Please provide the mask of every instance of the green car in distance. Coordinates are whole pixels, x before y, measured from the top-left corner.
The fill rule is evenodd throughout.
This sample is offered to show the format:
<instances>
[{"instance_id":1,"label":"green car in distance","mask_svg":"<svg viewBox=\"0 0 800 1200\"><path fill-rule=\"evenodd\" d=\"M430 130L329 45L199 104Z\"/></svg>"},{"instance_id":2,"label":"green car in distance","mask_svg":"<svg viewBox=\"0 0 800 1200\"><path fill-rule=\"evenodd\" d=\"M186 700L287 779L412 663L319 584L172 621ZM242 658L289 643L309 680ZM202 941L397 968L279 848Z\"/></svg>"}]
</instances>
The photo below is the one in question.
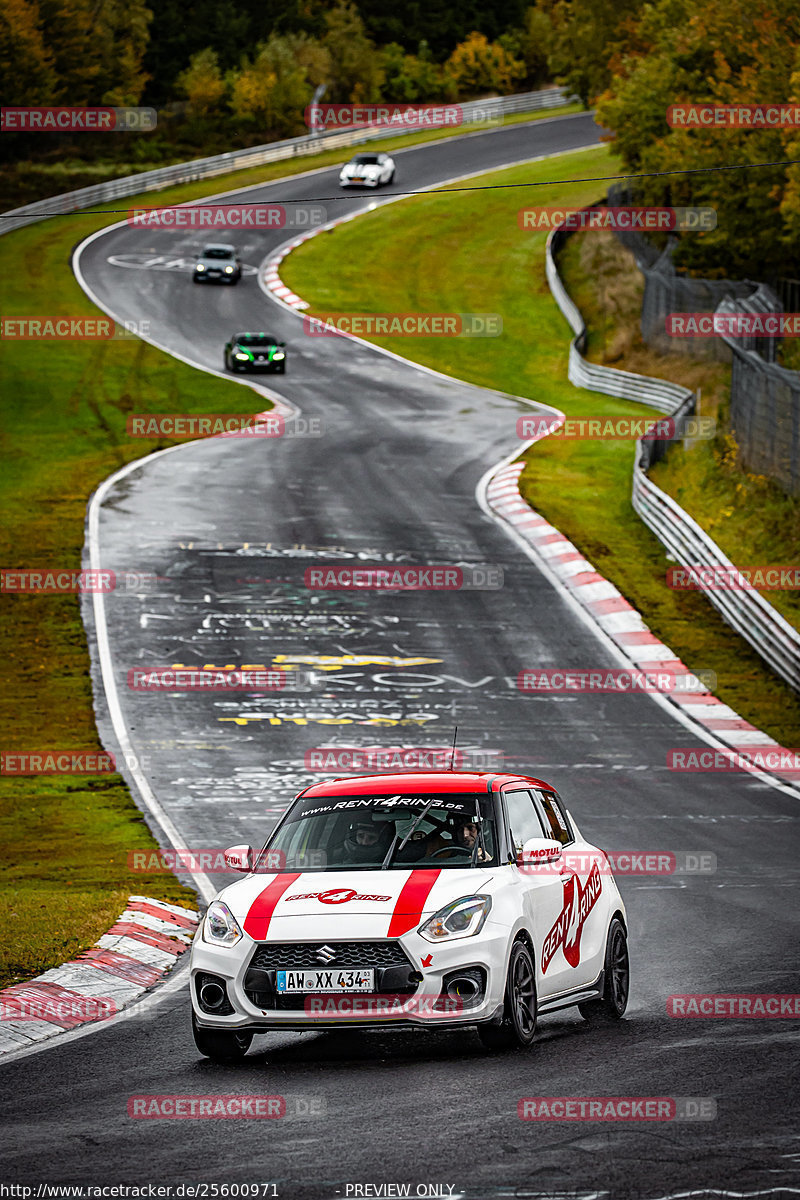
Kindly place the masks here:
<instances>
[{"instance_id":1,"label":"green car in distance","mask_svg":"<svg viewBox=\"0 0 800 1200\"><path fill-rule=\"evenodd\" d=\"M244 332L236 334L225 346L224 357L225 369L235 372L243 372L263 370L278 373L285 373L286 360L285 349L286 343L277 341L272 335L262 332Z\"/></svg>"}]
</instances>

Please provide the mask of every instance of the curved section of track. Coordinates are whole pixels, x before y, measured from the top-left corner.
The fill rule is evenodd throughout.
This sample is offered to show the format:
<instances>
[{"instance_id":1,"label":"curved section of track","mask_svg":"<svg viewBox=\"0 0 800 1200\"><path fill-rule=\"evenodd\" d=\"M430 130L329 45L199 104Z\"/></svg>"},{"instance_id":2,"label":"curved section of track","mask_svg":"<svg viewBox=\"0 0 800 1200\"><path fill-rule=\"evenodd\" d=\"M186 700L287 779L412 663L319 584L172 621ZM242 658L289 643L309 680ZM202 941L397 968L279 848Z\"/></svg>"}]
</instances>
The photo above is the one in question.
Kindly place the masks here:
<instances>
[{"instance_id":1,"label":"curved section of track","mask_svg":"<svg viewBox=\"0 0 800 1200\"><path fill-rule=\"evenodd\" d=\"M657 705L631 695L524 697L515 689L518 670L535 664L582 668L616 663L566 600L475 503L476 484L513 443L518 401L425 372L347 340L302 338L298 316L264 298L251 275L232 290L195 288L181 271L123 269L113 263L120 255L188 256L194 237L117 228L93 239L80 255L80 269L98 303L122 319L150 318L157 342L206 369L220 369L222 344L236 327L267 326L290 344L289 371L276 388L326 428L323 438L197 442L142 462L106 490L97 530L104 567L155 573L164 582L152 595L107 597L108 640L124 719L154 796L186 846L209 847L262 838L291 795L310 778L305 755L320 744L447 746L456 720L462 748L503 755L508 767L553 779L589 837L609 849L681 850L716 854L717 875L621 879L630 917L634 981L629 1019L613 1029L592 1029L570 1012L543 1020L540 1044L531 1054L487 1055L472 1035L324 1033L271 1036L235 1070L199 1062L188 1032L188 1000L173 989L139 1016L4 1068L3 1117L20 1142L6 1159L7 1178L76 1181L284 1180L280 1196L344 1196L346 1183L439 1182L468 1197L595 1192L650 1197L702 1186L742 1190L793 1183L797 1173L785 1050L796 1034L793 1021L670 1021L665 999L675 992L793 992L796 931L789 902L798 877L793 825L796 801L744 775L675 777L665 769L668 749L695 741ZM398 185L420 185L590 143L598 135L587 115L516 126L398 153ZM303 570L319 562L486 564L503 567L500 590L402 593L309 592ZM717 1120L677 1125L530 1124L517 1119L517 1100L531 1096L699 1096L717 1100ZM311 690L255 695L163 695L126 688L129 668L175 664L227 666L292 662L313 674ZM212 1122L132 1122L125 1107L131 1094L284 1093L292 1113L313 1099L317 1117L294 1116L267 1128L228 1122L223 1140ZM336 172L321 172L270 185L248 196L308 198L331 194ZM245 261L257 266L282 237L260 234L241 247ZM374 199L349 196L329 207L356 210Z\"/></svg>"}]
</instances>

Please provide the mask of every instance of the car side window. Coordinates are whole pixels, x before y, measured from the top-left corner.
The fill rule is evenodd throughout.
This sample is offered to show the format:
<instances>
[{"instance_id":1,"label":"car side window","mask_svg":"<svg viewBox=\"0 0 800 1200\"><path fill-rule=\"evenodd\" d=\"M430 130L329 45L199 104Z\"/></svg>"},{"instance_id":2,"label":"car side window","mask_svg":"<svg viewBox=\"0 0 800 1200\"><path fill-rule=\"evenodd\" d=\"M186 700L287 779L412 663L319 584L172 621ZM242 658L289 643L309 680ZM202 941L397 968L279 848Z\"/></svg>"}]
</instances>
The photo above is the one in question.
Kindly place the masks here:
<instances>
[{"instance_id":1,"label":"car side window","mask_svg":"<svg viewBox=\"0 0 800 1200\"><path fill-rule=\"evenodd\" d=\"M526 789L505 792L505 799L512 842L516 853L520 851L525 842L532 838L542 838L544 834L540 818L537 812L530 792Z\"/></svg>"},{"instance_id":2,"label":"car side window","mask_svg":"<svg viewBox=\"0 0 800 1200\"><path fill-rule=\"evenodd\" d=\"M549 793L537 791L537 795L542 806L546 822L549 827L547 835L564 845L570 843L573 839L566 817L557 797Z\"/></svg>"}]
</instances>

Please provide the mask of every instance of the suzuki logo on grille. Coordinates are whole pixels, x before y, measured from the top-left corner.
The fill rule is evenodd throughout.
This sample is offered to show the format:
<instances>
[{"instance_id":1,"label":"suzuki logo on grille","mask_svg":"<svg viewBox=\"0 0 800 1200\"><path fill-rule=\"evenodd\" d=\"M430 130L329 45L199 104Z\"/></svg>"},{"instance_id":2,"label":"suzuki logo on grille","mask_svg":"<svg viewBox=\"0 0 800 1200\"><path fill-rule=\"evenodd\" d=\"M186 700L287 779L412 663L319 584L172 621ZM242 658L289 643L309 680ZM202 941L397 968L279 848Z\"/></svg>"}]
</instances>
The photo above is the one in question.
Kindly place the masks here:
<instances>
[{"instance_id":1,"label":"suzuki logo on grille","mask_svg":"<svg viewBox=\"0 0 800 1200\"><path fill-rule=\"evenodd\" d=\"M315 957L320 962L328 964L335 960L336 956L335 952L329 946L325 945L320 948Z\"/></svg>"}]
</instances>

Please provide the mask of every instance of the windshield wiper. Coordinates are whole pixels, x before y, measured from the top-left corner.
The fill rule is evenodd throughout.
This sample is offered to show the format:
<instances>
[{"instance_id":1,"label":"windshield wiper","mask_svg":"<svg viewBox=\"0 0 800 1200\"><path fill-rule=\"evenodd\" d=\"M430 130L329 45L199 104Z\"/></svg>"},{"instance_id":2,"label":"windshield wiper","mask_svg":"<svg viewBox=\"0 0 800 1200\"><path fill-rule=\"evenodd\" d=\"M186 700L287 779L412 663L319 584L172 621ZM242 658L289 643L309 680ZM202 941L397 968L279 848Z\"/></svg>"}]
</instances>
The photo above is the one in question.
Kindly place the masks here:
<instances>
[{"instance_id":1,"label":"windshield wiper","mask_svg":"<svg viewBox=\"0 0 800 1200\"><path fill-rule=\"evenodd\" d=\"M479 849L484 853L484 860L487 857L483 832L483 820L480 814L478 802L476 802L475 822L478 832L473 849L471 859L471 867L477 866L477 857Z\"/></svg>"},{"instance_id":2,"label":"windshield wiper","mask_svg":"<svg viewBox=\"0 0 800 1200\"><path fill-rule=\"evenodd\" d=\"M437 797L433 796L425 806L413 824L403 840L397 849L398 854L411 838L433 804ZM390 846L381 868L381 869L387 869L395 850L395 845L399 835L396 833L393 841Z\"/></svg>"}]
</instances>

